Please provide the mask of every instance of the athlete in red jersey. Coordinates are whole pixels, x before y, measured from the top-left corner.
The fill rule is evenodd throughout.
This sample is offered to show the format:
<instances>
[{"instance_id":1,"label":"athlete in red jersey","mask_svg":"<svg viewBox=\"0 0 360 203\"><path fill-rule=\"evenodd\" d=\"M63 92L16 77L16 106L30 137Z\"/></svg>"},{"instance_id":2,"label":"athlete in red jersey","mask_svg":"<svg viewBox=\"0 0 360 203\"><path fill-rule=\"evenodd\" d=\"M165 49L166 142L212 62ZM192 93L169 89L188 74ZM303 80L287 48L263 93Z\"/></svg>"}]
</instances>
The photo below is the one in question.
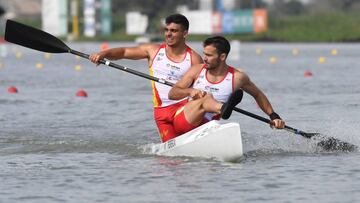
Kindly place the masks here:
<instances>
[{"instance_id":1,"label":"athlete in red jersey","mask_svg":"<svg viewBox=\"0 0 360 203\"><path fill-rule=\"evenodd\" d=\"M174 83L180 80L188 69L193 65L203 63L200 55L186 45L186 38L188 34L189 23L185 16L178 14L174 14L167 17L165 21L166 24L164 33L165 43L163 44L144 44L134 47L122 47L110 49L90 55L89 59L93 62L99 64L99 60L106 58L110 60L125 59L131 59L135 60L142 59L147 59L150 70L150 74L156 77L170 81ZM162 142L175 137L175 132L172 124L172 120L176 110L187 101L183 98L177 101L168 100L168 93L171 88L164 85L152 82L154 102L154 116Z\"/></svg>"},{"instance_id":2,"label":"athlete in red jersey","mask_svg":"<svg viewBox=\"0 0 360 203\"><path fill-rule=\"evenodd\" d=\"M190 97L192 99L177 111L174 118L174 126L175 132L179 135L191 130L204 123L210 120L220 118L227 119L230 117L232 110L242 99L242 90L253 96L259 106L266 114L270 116L271 122L271 127L280 128L284 128L285 122L281 119L279 115L275 113L269 101L265 95L250 79L242 70L232 68L226 64L226 59L230 49L230 44L225 38L218 36L209 38L204 41L204 60L205 64L194 65L172 89L169 93L169 98L177 100Z\"/></svg>"}]
</instances>

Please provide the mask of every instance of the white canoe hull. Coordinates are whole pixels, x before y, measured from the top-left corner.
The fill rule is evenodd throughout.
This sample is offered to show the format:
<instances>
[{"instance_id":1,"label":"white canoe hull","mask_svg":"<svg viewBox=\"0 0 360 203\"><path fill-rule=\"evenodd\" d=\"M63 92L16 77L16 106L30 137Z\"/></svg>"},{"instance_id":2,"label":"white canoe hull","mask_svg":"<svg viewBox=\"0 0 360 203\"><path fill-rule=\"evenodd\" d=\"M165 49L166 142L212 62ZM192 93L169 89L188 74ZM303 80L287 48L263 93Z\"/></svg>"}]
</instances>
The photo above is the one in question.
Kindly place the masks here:
<instances>
[{"instance_id":1,"label":"white canoe hull","mask_svg":"<svg viewBox=\"0 0 360 203\"><path fill-rule=\"evenodd\" d=\"M213 158L224 161L236 161L240 159L243 155L242 139L241 136L240 125L237 123L231 123L221 124L217 121L211 121L199 127L180 136L170 140L164 143L157 144L152 147L152 152L155 154L165 156L185 156L209 158Z\"/></svg>"}]
</instances>

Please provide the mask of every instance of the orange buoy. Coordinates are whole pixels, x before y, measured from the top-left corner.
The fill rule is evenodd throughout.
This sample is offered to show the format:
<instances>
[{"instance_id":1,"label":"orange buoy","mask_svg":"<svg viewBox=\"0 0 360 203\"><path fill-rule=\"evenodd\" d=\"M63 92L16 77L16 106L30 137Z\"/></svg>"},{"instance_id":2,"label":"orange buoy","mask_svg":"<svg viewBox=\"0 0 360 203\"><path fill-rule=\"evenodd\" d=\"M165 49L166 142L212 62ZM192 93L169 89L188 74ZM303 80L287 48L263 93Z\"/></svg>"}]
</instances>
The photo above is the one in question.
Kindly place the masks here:
<instances>
[{"instance_id":1,"label":"orange buoy","mask_svg":"<svg viewBox=\"0 0 360 203\"><path fill-rule=\"evenodd\" d=\"M292 51L292 55L295 56L299 55L299 50L297 49L293 49Z\"/></svg>"},{"instance_id":2,"label":"orange buoy","mask_svg":"<svg viewBox=\"0 0 360 203\"><path fill-rule=\"evenodd\" d=\"M86 91L84 90L79 90L78 92L77 90L76 96L79 97L88 97L88 95Z\"/></svg>"},{"instance_id":3,"label":"orange buoy","mask_svg":"<svg viewBox=\"0 0 360 203\"><path fill-rule=\"evenodd\" d=\"M325 63L326 61L326 57L319 57L318 62L321 63Z\"/></svg>"},{"instance_id":4,"label":"orange buoy","mask_svg":"<svg viewBox=\"0 0 360 203\"><path fill-rule=\"evenodd\" d=\"M77 65L73 68L77 71L81 71L82 67L81 65Z\"/></svg>"},{"instance_id":5,"label":"orange buoy","mask_svg":"<svg viewBox=\"0 0 360 203\"><path fill-rule=\"evenodd\" d=\"M102 43L100 48L101 48L102 51L108 49L109 49L109 44L105 42L103 43Z\"/></svg>"},{"instance_id":6,"label":"orange buoy","mask_svg":"<svg viewBox=\"0 0 360 203\"><path fill-rule=\"evenodd\" d=\"M36 65L35 65L37 69L41 69L44 68L44 64L43 64L39 62L40 63L36 63Z\"/></svg>"},{"instance_id":7,"label":"orange buoy","mask_svg":"<svg viewBox=\"0 0 360 203\"><path fill-rule=\"evenodd\" d=\"M304 77L309 77L313 76L313 73L310 71L305 71L304 73Z\"/></svg>"},{"instance_id":8,"label":"orange buoy","mask_svg":"<svg viewBox=\"0 0 360 203\"><path fill-rule=\"evenodd\" d=\"M15 94L13 93L18 93L18 89L14 86L10 86L8 89L8 93L10 93Z\"/></svg>"},{"instance_id":9,"label":"orange buoy","mask_svg":"<svg viewBox=\"0 0 360 203\"><path fill-rule=\"evenodd\" d=\"M270 63L274 64L278 61L277 57L270 57L269 59Z\"/></svg>"},{"instance_id":10,"label":"orange buoy","mask_svg":"<svg viewBox=\"0 0 360 203\"><path fill-rule=\"evenodd\" d=\"M256 50L256 54L259 55L261 55L263 51L261 48L257 48Z\"/></svg>"},{"instance_id":11,"label":"orange buoy","mask_svg":"<svg viewBox=\"0 0 360 203\"><path fill-rule=\"evenodd\" d=\"M333 49L331 52L332 55L337 55L338 54L338 50L337 49Z\"/></svg>"}]
</instances>

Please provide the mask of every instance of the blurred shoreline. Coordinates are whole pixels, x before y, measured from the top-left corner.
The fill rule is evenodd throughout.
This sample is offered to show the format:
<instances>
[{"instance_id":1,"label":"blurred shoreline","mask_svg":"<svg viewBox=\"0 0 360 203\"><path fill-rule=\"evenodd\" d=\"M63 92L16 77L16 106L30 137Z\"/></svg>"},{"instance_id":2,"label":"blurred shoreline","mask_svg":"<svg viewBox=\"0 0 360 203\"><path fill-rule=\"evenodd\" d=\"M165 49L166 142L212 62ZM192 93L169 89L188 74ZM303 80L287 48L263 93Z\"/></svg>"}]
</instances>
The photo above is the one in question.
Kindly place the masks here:
<instances>
[{"instance_id":1,"label":"blurred shoreline","mask_svg":"<svg viewBox=\"0 0 360 203\"><path fill-rule=\"evenodd\" d=\"M213 35L222 35L231 40L238 40L244 42L274 42L297 43L338 42L347 43L360 42L360 13L354 12L330 12L325 14L320 14L289 16L285 18L275 18L269 17L268 22L268 30L263 33L235 34L218 33ZM114 21L112 34L103 36L97 35L94 37L86 37L82 35L75 38L69 34L68 37L59 37L60 39L68 41L77 41L94 42L98 41L117 42L128 42L135 41L140 38L145 39L145 42L159 42L163 41L162 29L159 29L155 32L149 32L144 35L130 35L126 34L125 27ZM18 18L14 20L36 28L41 29L41 20L35 19ZM188 39L190 41L202 41L211 35L203 34L197 35L189 34ZM3 19L1 25L0 36L4 36L5 26L5 19ZM80 21L80 28L83 26ZM70 28L71 22L68 22ZM79 33L83 33L82 29ZM190 27L190 34L191 32L191 25Z\"/></svg>"}]
</instances>

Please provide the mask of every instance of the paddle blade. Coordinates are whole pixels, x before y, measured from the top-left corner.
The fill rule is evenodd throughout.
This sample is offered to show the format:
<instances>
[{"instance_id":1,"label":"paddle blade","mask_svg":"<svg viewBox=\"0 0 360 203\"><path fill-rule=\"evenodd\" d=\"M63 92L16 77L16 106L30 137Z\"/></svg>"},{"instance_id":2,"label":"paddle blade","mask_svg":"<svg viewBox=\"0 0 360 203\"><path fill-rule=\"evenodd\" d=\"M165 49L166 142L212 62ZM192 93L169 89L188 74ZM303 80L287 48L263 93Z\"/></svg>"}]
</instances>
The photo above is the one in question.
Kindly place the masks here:
<instances>
[{"instance_id":1,"label":"paddle blade","mask_svg":"<svg viewBox=\"0 0 360 203\"><path fill-rule=\"evenodd\" d=\"M339 151L350 152L355 151L359 148L357 146L337 139L333 137L331 137L325 136L318 133L310 133L300 132L302 133L301 135L305 137L309 138L317 142L317 146L326 151Z\"/></svg>"},{"instance_id":2,"label":"paddle blade","mask_svg":"<svg viewBox=\"0 0 360 203\"><path fill-rule=\"evenodd\" d=\"M10 20L7 20L6 24L5 33L5 40L9 42L17 44L28 48L50 53L64 53L69 51L69 47L64 43L60 40L54 36L41 30Z\"/></svg>"},{"instance_id":3,"label":"paddle blade","mask_svg":"<svg viewBox=\"0 0 360 203\"><path fill-rule=\"evenodd\" d=\"M354 145L337 139L332 137L326 137L319 135L318 137L314 137L311 139L317 139L318 141L317 146L321 147L323 150L328 151L337 151L352 152L357 150L358 148L358 147Z\"/></svg>"},{"instance_id":4,"label":"paddle blade","mask_svg":"<svg viewBox=\"0 0 360 203\"><path fill-rule=\"evenodd\" d=\"M316 142L317 146L326 151L341 151L348 152L355 151L359 148L357 146L334 138L333 137L325 136L319 133L309 133L287 126L285 126L285 130L289 131L302 136L306 138L314 140Z\"/></svg>"}]
</instances>

